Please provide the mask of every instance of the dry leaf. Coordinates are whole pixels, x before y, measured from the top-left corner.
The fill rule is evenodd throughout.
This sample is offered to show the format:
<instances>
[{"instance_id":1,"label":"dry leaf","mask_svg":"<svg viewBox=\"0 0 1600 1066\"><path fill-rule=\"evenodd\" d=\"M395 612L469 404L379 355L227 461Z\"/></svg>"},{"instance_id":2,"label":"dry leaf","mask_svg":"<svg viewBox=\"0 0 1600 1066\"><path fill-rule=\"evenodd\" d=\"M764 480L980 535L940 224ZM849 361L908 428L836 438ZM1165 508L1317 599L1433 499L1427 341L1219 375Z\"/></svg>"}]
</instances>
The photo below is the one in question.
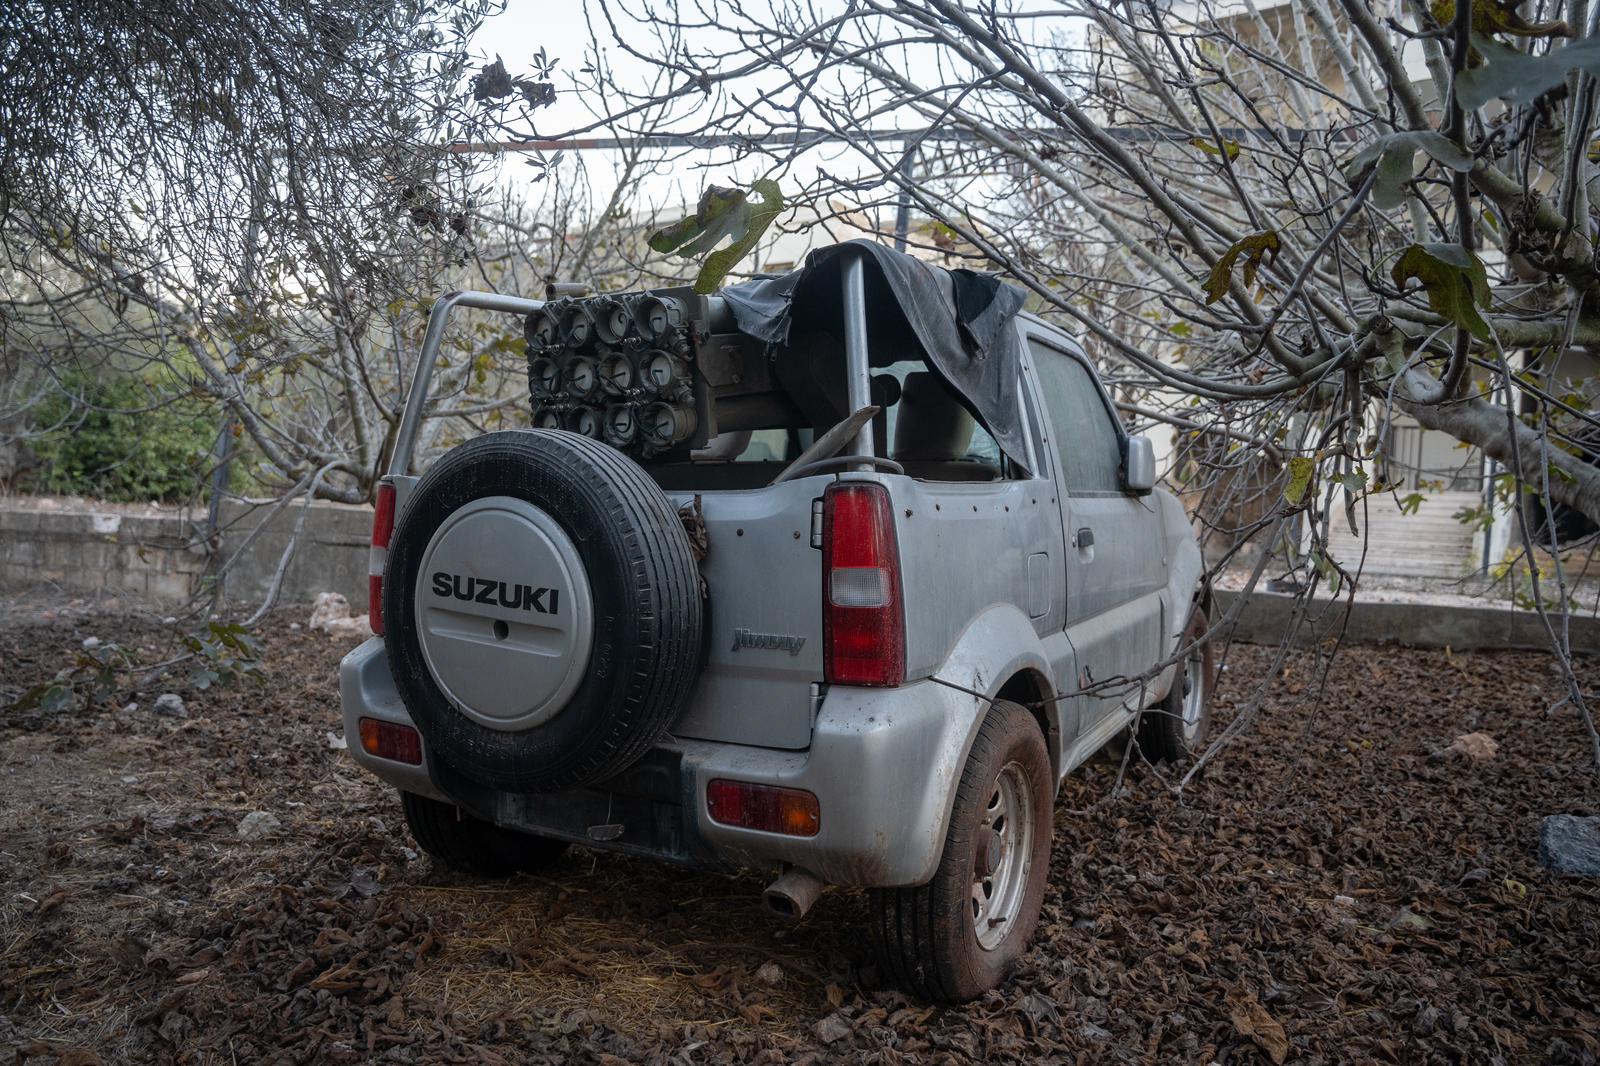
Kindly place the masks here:
<instances>
[{"instance_id":1,"label":"dry leaf","mask_svg":"<svg viewBox=\"0 0 1600 1066\"><path fill-rule=\"evenodd\" d=\"M54 886L50 892L39 902L35 912L35 917L41 917L49 913L62 905L68 897L68 892L64 887Z\"/></svg>"},{"instance_id":2,"label":"dry leaf","mask_svg":"<svg viewBox=\"0 0 1600 1066\"><path fill-rule=\"evenodd\" d=\"M1273 1019L1252 992L1242 986L1236 986L1226 997L1231 1019L1238 1034L1250 1039L1266 1053L1277 1066L1285 1062L1289 1049L1289 1043L1283 1026Z\"/></svg>"}]
</instances>

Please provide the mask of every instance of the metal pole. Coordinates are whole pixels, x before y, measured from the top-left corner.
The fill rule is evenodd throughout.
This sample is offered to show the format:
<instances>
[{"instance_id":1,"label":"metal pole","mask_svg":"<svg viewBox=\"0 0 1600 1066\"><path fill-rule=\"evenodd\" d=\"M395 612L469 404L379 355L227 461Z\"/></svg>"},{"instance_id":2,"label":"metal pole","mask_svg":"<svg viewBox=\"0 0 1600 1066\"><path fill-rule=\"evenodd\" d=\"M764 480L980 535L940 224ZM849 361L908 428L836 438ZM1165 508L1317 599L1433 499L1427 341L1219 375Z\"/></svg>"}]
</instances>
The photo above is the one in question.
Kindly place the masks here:
<instances>
[{"instance_id":1,"label":"metal pole","mask_svg":"<svg viewBox=\"0 0 1600 1066\"><path fill-rule=\"evenodd\" d=\"M845 252L842 274L842 299L847 369L848 400L851 414L871 404L871 390L865 297L863 253L853 249ZM872 426L869 420L857 433L855 454L869 456L874 455ZM871 469L864 465L859 469Z\"/></svg>"},{"instance_id":2,"label":"metal pole","mask_svg":"<svg viewBox=\"0 0 1600 1066\"><path fill-rule=\"evenodd\" d=\"M917 164L917 150L913 148L904 166L904 181L899 190L897 204L894 243L895 251L906 252L911 210L911 197L909 182L916 178Z\"/></svg>"},{"instance_id":3,"label":"metal pole","mask_svg":"<svg viewBox=\"0 0 1600 1066\"><path fill-rule=\"evenodd\" d=\"M222 421L212 452L215 462L210 491L207 519L208 540L214 541L220 526L220 506L223 495L227 492L230 478L230 467L236 451L233 444L235 422L229 409Z\"/></svg>"},{"instance_id":4,"label":"metal pole","mask_svg":"<svg viewBox=\"0 0 1600 1066\"><path fill-rule=\"evenodd\" d=\"M894 239L894 247L896 251L902 253L906 252L910 215L910 195L908 189L902 188L899 193L897 206Z\"/></svg>"},{"instance_id":5,"label":"metal pole","mask_svg":"<svg viewBox=\"0 0 1600 1066\"><path fill-rule=\"evenodd\" d=\"M440 297L433 306L399 428L388 473L391 477L409 474L415 440L426 404L432 375L450 312L458 306L527 315L541 308L545 302L500 294L471 291L454 291Z\"/></svg>"}]
</instances>

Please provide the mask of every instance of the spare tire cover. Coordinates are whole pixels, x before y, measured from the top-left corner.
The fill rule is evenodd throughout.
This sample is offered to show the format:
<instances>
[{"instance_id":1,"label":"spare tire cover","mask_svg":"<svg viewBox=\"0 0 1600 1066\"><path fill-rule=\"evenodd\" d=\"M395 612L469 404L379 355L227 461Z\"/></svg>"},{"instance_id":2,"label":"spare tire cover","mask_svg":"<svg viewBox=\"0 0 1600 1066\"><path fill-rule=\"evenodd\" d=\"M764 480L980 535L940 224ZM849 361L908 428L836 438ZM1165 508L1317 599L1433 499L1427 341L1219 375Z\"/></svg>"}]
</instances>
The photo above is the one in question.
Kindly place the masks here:
<instances>
[{"instance_id":1,"label":"spare tire cover","mask_svg":"<svg viewBox=\"0 0 1600 1066\"><path fill-rule=\"evenodd\" d=\"M689 695L700 661L703 609L695 560L676 509L644 471L626 455L584 436L556 429L494 433L464 443L436 463L415 487L391 540L384 580L385 645L397 689L435 757L474 783L512 792L555 791L593 783L622 771L658 741Z\"/></svg>"}]
</instances>

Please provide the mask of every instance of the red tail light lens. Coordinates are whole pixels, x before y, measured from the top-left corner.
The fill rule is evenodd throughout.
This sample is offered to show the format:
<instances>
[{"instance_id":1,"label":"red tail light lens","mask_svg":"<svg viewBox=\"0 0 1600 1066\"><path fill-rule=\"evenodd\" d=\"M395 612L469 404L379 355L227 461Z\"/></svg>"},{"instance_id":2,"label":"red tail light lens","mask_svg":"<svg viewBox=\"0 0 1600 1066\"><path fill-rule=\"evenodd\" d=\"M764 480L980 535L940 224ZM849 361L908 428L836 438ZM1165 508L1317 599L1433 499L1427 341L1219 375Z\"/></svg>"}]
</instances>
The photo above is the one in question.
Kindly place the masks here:
<instances>
[{"instance_id":1,"label":"red tail light lens","mask_svg":"<svg viewBox=\"0 0 1600 1066\"><path fill-rule=\"evenodd\" d=\"M904 682L906 651L898 549L887 488L875 483L842 483L831 486L824 495L824 669L827 682L847 685L896 686Z\"/></svg>"},{"instance_id":2,"label":"red tail light lens","mask_svg":"<svg viewBox=\"0 0 1600 1066\"><path fill-rule=\"evenodd\" d=\"M396 500L396 492L393 484L386 481L378 485L375 503L375 510L369 555L369 623L373 633L380 636L384 634L382 610L383 576L387 555L387 551L394 527Z\"/></svg>"},{"instance_id":3,"label":"red tail light lens","mask_svg":"<svg viewBox=\"0 0 1600 1066\"><path fill-rule=\"evenodd\" d=\"M707 806L712 820L727 825L795 836L814 837L820 829L820 811L817 796L807 791L716 778L707 785Z\"/></svg>"},{"instance_id":4,"label":"red tail light lens","mask_svg":"<svg viewBox=\"0 0 1600 1066\"><path fill-rule=\"evenodd\" d=\"M371 755L412 765L422 765L420 734L413 727L363 716L358 722L362 749Z\"/></svg>"}]
</instances>

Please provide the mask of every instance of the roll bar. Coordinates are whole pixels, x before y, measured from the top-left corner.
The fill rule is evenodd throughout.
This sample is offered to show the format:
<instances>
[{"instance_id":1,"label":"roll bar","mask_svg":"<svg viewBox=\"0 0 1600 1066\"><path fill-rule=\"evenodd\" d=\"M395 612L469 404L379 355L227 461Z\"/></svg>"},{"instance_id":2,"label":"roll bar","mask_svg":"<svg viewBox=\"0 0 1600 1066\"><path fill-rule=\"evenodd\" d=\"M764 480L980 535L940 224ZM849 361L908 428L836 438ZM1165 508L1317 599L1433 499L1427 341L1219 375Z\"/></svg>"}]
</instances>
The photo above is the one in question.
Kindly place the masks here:
<instances>
[{"instance_id":1,"label":"roll bar","mask_svg":"<svg viewBox=\"0 0 1600 1066\"><path fill-rule=\"evenodd\" d=\"M388 470L389 477L408 475L443 336L450 314L457 306L526 316L542 308L546 301L480 291L461 290L446 293L433 304L419 357L408 393ZM844 324L848 398L852 412L871 405L871 388L867 340L863 253L855 252L848 255L842 271ZM873 437L870 422L859 429L855 442L856 454L873 456ZM716 320L728 317L728 309L719 298L712 297L711 317Z\"/></svg>"},{"instance_id":2,"label":"roll bar","mask_svg":"<svg viewBox=\"0 0 1600 1066\"><path fill-rule=\"evenodd\" d=\"M441 296L433 305L399 428L388 472L389 477L404 476L409 473L416 437L427 400L432 377L443 335L451 311L458 306L496 311L526 316L543 307L545 302L501 294L477 291L452 291Z\"/></svg>"},{"instance_id":3,"label":"roll bar","mask_svg":"<svg viewBox=\"0 0 1600 1066\"><path fill-rule=\"evenodd\" d=\"M871 405L871 387L865 302L864 253L853 249L846 253L842 271L842 304L845 338L848 401L851 412L858 411ZM871 420L862 424L856 436L855 447L856 455L874 456ZM863 464L855 469L871 469L870 464Z\"/></svg>"}]
</instances>

